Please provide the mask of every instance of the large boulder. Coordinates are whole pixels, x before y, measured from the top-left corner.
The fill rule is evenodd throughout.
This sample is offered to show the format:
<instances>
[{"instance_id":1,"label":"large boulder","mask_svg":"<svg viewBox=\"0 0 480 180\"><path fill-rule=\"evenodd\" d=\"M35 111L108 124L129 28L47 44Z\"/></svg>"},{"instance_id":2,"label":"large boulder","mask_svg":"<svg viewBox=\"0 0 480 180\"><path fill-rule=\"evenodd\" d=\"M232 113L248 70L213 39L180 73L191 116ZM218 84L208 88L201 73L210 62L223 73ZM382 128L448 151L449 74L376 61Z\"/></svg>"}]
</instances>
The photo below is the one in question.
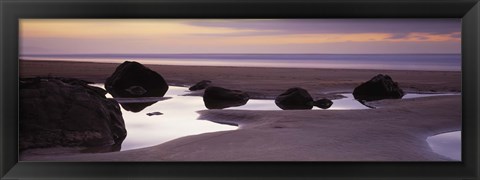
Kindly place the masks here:
<instances>
[{"instance_id":1,"label":"large boulder","mask_svg":"<svg viewBox=\"0 0 480 180\"><path fill-rule=\"evenodd\" d=\"M119 146L125 138L127 134L119 105L115 100L105 98L106 91L97 87L90 86L84 81L75 79L57 78L50 78L36 78L20 79L19 102L20 114L19 127L19 149L22 150L33 148L40 148L60 146L71 147L76 146L80 147ZM120 148L112 148L118 150Z\"/></svg>"},{"instance_id":2,"label":"large boulder","mask_svg":"<svg viewBox=\"0 0 480 180\"><path fill-rule=\"evenodd\" d=\"M247 93L237 90L231 90L219 87L213 86L209 86L209 87L205 89L205 91L203 95L203 99L205 106L209 109L221 109L229 107L241 106L246 104L249 99L249 95Z\"/></svg>"},{"instance_id":3,"label":"large boulder","mask_svg":"<svg viewBox=\"0 0 480 180\"><path fill-rule=\"evenodd\" d=\"M313 102L313 105L322 109L326 109L330 108L333 104L333 101L332 101L328 99L322 98L324 99L317 100Z\"/></svg>"},{"instance_id":4,"label":"large boulder","mask_svg":"<svg viewBox=\"0 0 480 180\"><path fill-rule=\"evenodd\" d=\"M313 99L307 90L298 87L294 87L289 89L285 92L276 97L275 102L276 105L280 108L284 110L305 109L312 109L313 107Z\"/></svg>"},{"instance_id":5,"label":"large boulder","mask_svg":"<svg viewBox=\"0 0 480 180\"><path fill-rule=\"evenodd\" d=\"M212 82L208 80L203 80L199 82L189 88L190 91L193 91L202 90L208 87Z\"/></svg>"},{"instance_id":6,"label":"large boulder","mask_svg":"<svg viewBox=\"0 0 480 180\"><path fill-rule=\"evenodd\" d=\"M126 91L132 95L138 96L142 96L143 95L147 92L149 92L142 87L140 86L132 86L124 90Z\"/></svg>"},{"instance_id":7,"label":"large boulder","mask_svg":"<svg viewBox=\"0 0 480 180\"><path fill-rule=\"evenodd\" d=\"M162 76L156 72L148 68L137 62L126 61L118 66L113 74L106 80L105 85L106 90L114 97L163 97L168 89L168 85Z\"/></svg>"},{"instance_id":8,"label":"large boulder","mask_svg":"<svg viewBox=\"0 0 480 180\"><path fill-rule=\"evenodd\" d=\"M404 94L403 90L399 87L398 83L393 81L391 77L387 75L379 74L368 81L363 83L354 89L353 94L355 99L363 101L371 101L385 99L398 99L403 98Z\"/></svg>"}]
</instances>

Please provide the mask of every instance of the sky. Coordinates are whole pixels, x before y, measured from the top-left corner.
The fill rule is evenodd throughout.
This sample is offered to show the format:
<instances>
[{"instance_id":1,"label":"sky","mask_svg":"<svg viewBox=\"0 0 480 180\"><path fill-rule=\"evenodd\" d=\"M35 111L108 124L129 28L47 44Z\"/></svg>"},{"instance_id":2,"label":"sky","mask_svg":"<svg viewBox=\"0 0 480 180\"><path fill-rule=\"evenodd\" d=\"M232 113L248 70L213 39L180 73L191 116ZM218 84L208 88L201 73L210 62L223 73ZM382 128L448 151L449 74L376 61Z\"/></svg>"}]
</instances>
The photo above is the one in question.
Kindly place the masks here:
<instances>
[{"instance_id":1,"label":"sky","mask_svg":"<svg viewBox=\"0 0 480 180\"><path fill-rule=\"evenodd\" d=\"M461 19L20 19L20 55L47 54L179 54L186 53L190 54L203 53L285 53L294 54L306 53L313 54L448 54L461 52Z\"/></svg>"}]
</instances>

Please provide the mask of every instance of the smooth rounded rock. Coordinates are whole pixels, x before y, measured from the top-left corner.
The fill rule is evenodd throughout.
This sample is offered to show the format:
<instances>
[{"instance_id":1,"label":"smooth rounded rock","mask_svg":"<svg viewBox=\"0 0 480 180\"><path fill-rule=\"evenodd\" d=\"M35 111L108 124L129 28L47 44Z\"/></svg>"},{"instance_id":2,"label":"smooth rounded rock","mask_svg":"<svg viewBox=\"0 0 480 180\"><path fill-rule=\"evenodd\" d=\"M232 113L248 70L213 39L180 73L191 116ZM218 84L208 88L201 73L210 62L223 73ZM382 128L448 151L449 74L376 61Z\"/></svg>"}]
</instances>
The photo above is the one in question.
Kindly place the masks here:
<instances>
[{"instance_id":1,"label":"smooth rounded rock","mask_svg":"<svg viewBox=\"0 0 480 180\"><path fill-rule=\"evenodd\" d=\"M199 82L189 88L190 91L193 91L202 90L208 87L213 82L211 81L207 80L203 80Z\"/></svg>"},{"instance_id":2,"label":"smooth rounded rock","mask_svg":"<svg viewBox=\"0 0 480 180\"><path fill-rule=\"evenodd\" d=\"M353 94L355 99L363 101L372 101L384 99L401 99L404 95L404 91L399 87L398 83L393 81L391 77L387 75L379 74L368 81L363 83L354 89Z\"/></svg>"},{"instance_id":3,"label":"smooth rounded rock","mask_svg":"<svg viewBox=\"0 0 480 180\"><path fill-rule=\"evenodd\" d=\"M131 61L126 61L118 66L113 74L106 80L105 85L106 90L114 97L163 97L168 89L168 84L160 74L152 70L137 62Z\"/></svg>"},{"instance_id":4,"label":"smooth rounded rock","mask_svg":"<svg viewBox=\"0 0 480 180\"><path fill-rule=\"evenodd\" d=\"M298 87L294 87L289 89L285 92L276 97L275 102L276 105L280 108L284 110L306 109L312 109L313 107L313 99L307 90Z\"/></svg>"},{"instance_id":5,"label":"smooth rounded rock","mask_svg":"<svg viewBox=\"0 0 480 180\"><path fill-rule=\"evenodd\" d=\"M203 99L205 106L209 109L221 109L225 108L245 105L249 99L249 95L246 93L242 91L238 90L232 90L214 86L209 86L211 87L206 88L204 93L203 95Z\"/></svg>"},{"instance_id":6,"label":"smooth rounded rock","mask_svg":"<svg viewBox=\"0 0 480 180\"><path fill-rule=\"evenodd\" d=\"M324 98L324 99L317 100L313 102L313 105L322 109L326 109L330 108L333 104L333 101Z\"/></svg>"}]
</instances>

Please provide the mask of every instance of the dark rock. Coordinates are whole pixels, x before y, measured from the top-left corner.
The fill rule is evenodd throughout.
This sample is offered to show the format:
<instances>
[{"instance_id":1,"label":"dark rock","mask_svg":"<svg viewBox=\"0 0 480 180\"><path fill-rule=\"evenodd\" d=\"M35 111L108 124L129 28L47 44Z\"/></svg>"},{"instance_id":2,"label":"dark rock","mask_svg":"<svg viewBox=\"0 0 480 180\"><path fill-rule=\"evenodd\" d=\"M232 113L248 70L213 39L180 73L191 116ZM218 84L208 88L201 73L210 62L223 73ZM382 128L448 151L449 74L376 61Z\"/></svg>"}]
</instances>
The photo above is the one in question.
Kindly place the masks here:
<instances>
[{"instance_id":1,"label":"dark rock","mask_svg":"<svg viewBox=\"0 0 480 180\"><path fill-rule=\"evenodd\" d=\"M379 74L368 81L362 84L355 88L353 94L355 99L360 100L367 101L371 101L385 99L398 99L403 98L404 94L403 90L399 87L397 82L394 82L390 76L386 75Z\"/></svg>"},{"instance_id":2,"label":"dark rock","mask_svg":"<svg viewBox=\"0 0 480 180\"><path fill-rule=\"evenodd\" d=\"M168 89L168 85L162 76L156 72L148 68L137 62L126 61L118 66L113 74L106 80L105 85L106 90L114 97L163 97Z\"/></svg>"},{"instance_id":3,"label":"dark rock","mask_svg":"<svg viewBox=\"0 0 480 180\"><path fill-rule=\"evenodd\" d=\"M80 80L57 78L31 78L29 79L20 79L21 86L19 93L19 103L20 113L19 128L19 149L22 150L33 148L39 148L59 146L73 147L74 146L88 147L97 146L119 146L126 136L126 131L120 108L117 102L105 97L106 92L103 89L91 86Z\"/></svg>"},{"instance_id":4,"label":"dark rock","mask_svg":"<svg viewBox=\"0 0 480 180\"><path fill-rule=\"evenodd\" d=\"M108 93L103 89L98 87L88 85L90 84L94 84L94 82L87 81L79 79L72 78L56 77L36 77L34 78L21 78L20 81L20 88L27 88L30 86L34 86L39 82L46 82L54 80L59 80L65 83L72 85L78 85L93 91L102 96L104 96Z\"/></svg>"},{"instance_id":5,"label":"dark rock","mask_svg":"<svg viewBox=\"0 0 480 180\"><path fill-rule=\"evenodd\" d=\"M328 99L321 99L316 101L315 102L314 100L313 105L322 109L326 109L330 108L333 104L333 101L332 101Z\"/></svg>"},{"instance_id":6,"label":"dark rock","mask_svg":"<svg viewBox=\"0 0 480 180\"><path fill-rule=\"evenodd\" d=\"M94 84L94 82L82 80L80 79L73 78L57 77L53 77L53 78L62 80L64 82L70 84L77 85ZM50 78L52 78L51 76ZM44 79L46 79L45 77Z\"/></svg>"},{"instance_id":7,"label":"dark rock","mask_svg":"<svg viewBox=\"0 0 480 180\"><path fill-rule=\"evenodd\" d=\"M157 102L147 102L143 103L120 103L120 104L123 108L124 109L131 112L139 112L145 109L145 108L150 106L156 103Z\"/></svg>"},{"instance_id":8,"label":"dark rock","mask_svg":"<svg viewBox=\"0 0 480 180\"><path fill-rule=\"evenodd\" d=\"M158 102L159 101L168 100L166 99L171 99L171 97L146 97L126 98L120 98L116 97L118 98L114 98L125 110L133 112L139 112L152 105Z\"/></svg>"},{"instance_id":9,"label":"dark rock","mask_svg":"<svg viewBox=\"0 0 480 180\"><path fill-rule=\"evenodd\" d=\"M190 91L195 91L204 89L208 87L212 82L208 80L203 80L199 82L189 88Z\"/></svg>"},{"instance_id":10,"label":"dark rock","mask_svg":"<svg viewBox=\"0 0 480 180\"><path fill-rule=\"evenodd\" d=\"M159 112L153 112L151 113L147 113L148 116L159 115L163 115L163 113Z\"/></svg>"},{"instance_id":11,"label":"dark rock","mask_svg":"<svg viewBox=\"0 0 480 180\"><path fill-rule=\"evenodd\" d=\"M285 92L276 97L275 102L276 105L280 108L284 110L303 109L312 109L313 107L313 99L309 93L304 89L296 87L295 88L291 88L289 89Z\"/></svg>"},{"instance_id":12,"label":"dark rock","mask_svg":"<svg viewBox=\"0 0 480 180\"><path fill-rule=\"evenodd\" d=\"M145 94L148 91L143 88L144 87L138 86L132 86L124 90L126 91L133 95L137 96L141 96Z\"/></svg>"},{"instance_id":13,"label":"dark rock","mask_svg":"<svg viewBox=\"0 0 480 180\"><path fill-rule=\"evenodd\" d=\"M204 100L205 106L209 109L221 109L229 107L233 107L238 106L245 105L249 99L249 95L247 93L237 90L231 90L219 87L212 86L208 86L205 90L203 97L203 102Z\"/></svg>"}]
</instances>

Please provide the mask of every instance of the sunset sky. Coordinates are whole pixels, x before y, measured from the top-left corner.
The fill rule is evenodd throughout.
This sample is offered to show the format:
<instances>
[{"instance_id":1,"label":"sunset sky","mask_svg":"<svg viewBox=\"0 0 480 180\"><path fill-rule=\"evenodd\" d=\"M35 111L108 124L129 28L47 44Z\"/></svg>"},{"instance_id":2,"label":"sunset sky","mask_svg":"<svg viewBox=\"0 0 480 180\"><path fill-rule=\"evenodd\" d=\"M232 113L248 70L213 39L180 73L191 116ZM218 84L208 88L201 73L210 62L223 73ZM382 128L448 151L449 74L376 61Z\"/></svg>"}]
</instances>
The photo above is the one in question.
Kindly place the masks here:
<instances>
[{"instance_id":1,"label":"sunset sky","mask_svg":"<svg viewBox=\"0 0 480 180\"><path fill-rule=\"evenodd\" d=\"M355 54L422 53L460 53L461 19L279 19L275 20L261 19L160 19L103 20L95 19L88 20L62 19L21 19L20 24L20 50L22 55L41 54L144 54L201 53L304 53Z\"/></svg>"}]
</instances>

